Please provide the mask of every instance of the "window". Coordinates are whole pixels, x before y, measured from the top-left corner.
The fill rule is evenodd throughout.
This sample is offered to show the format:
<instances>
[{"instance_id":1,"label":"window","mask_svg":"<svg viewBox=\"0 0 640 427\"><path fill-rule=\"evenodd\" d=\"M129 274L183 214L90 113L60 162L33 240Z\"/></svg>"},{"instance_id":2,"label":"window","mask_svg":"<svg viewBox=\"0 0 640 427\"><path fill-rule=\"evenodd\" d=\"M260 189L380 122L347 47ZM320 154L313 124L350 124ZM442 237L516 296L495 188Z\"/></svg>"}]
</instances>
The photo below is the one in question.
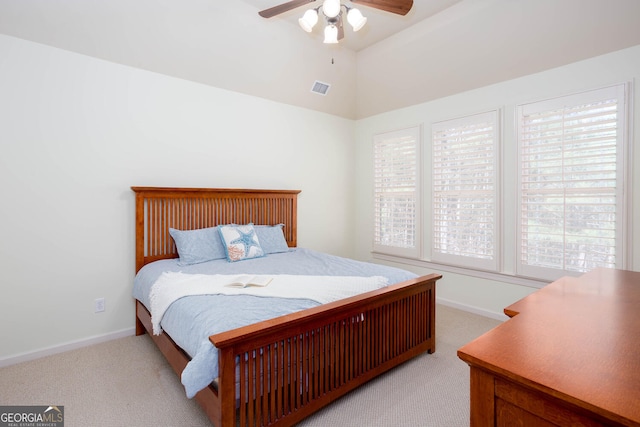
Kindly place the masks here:
<instances>
[{"instance_id":1,"label":"window","mask_svg":"<svg viewBox=\"0 0 640 427\"><path fill-rule=\"evenodd\" d=\"M396 256L411 264L517 283L535 285L569 275L578 275L599 267L625 269L628 264L633 243L630 236L631 214L629 156L629 84L613 86L521 105L512 104L492 111L432 123L429 137L422 141L419 127L376 135L374 139L374 250L379 258L393 261ZM420 170L424 160L430 171L421 188ZM429 201L421 213L421 196ZM429 154L423 157L420 153L421 143ZM503 116L508 120L503 131Z\"/></svg>"},{"instance_id":2,"label":"window","mask_svg":"<svg viewBox=\"0 0 640 427\"><path fill-rule=\"evenodd\" d=\"M498 225L497 221L498 207L498 111L485 113L432 124L433 157L432 162L433 185L432 194L432 236L431 259L437 262L494 271L498 269Z\"/></svg>"},{"instance_id":3,"label":"window","mask_svg":"<svg viewBox=\"0 0 640 427\"><path fill-rule=\"evenodd\" d=\"M517 110L518 126L518 144L520 152L519 191L520 208L518 229L517 270L519 275L549 279L554 279L566 272L581 273L598 267L623 268L624 202L625 117L625 85L612 87L520 106Z\"/></svg>"},{"instance_id":4,"label":"window","mask_svg":"<svg viewBox=\"0 0 640 427\"><path fill-rule=\"evenodd\" d=\"M420 204L419 189L419 167L420 127L407 129L376 135L374 139L374 250L378 252L409 257L419 257L418 239L419 231L419 208Z\"/></svg>"}]
</instances>

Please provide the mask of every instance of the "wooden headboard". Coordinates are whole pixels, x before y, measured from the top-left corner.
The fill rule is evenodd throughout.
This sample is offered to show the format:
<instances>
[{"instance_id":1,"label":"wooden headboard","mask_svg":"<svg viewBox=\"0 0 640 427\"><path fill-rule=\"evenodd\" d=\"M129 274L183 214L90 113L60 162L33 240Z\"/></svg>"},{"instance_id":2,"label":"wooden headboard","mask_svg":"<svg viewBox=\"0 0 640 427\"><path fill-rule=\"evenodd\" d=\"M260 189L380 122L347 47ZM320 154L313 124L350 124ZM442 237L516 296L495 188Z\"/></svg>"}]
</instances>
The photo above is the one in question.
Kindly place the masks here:
<instances>
[{"instance_id":1,"label":"wooden headboard","mask_svg":"<svg viewBox=\"0 0 640 427\"><path fill-rule=\"evenodd\" d=\"M244 224L249 223L269 225L284 224L284 235L289 247L295 247L297 243L297 197L300 190L267 190L143 187L131 187L136 196L136 272L147 263L162 259L177 258L178 254L173 240L169 234L169 228L188 230L211 227L229 223Z\"/></svg>"}]
</instances>

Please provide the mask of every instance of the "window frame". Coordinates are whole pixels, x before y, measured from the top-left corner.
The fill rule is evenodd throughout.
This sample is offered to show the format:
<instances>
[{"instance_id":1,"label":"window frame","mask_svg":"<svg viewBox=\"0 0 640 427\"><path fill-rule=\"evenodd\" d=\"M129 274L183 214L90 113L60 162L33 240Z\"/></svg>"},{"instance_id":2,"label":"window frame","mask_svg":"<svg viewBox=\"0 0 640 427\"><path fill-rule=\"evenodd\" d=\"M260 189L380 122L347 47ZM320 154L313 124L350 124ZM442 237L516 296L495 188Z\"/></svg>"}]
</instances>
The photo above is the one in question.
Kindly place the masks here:
<instances>
[{"instance_id":1,"label":"window frame","mask_svg":"<svg viewBox=\"0 0 640 427\"><path fill-rule=\"evenodd\" d=\"M501 201L500 139L501 134L500 121L500 110L496 109L451 119L431 123L431 147L432 151L431 164L432 179L431 186L431 214L430 256L432 261L450 265L489 271L498 271L501 255L500 249L501 235L500 219ZM491 242L491 248L483 254L479 251L464 256L463 249L447 251L438 249L437 229L443 222L438 220L440 204L436 201L452 191L437 191L438 173L444 167L441 152L437 145L442 141L441 135L445 132L450 132L457 141L463 144L471 140L463 134L476 130L479 125L490 128L491 133L488 139L483 139L483 144L480 148L491 149L492 156L486 161L478 157L482 153L473 147L473 158L465 160L464 156L454 157L460 166L466 167L464 171L460 173L460 179L452 183L460 190L459 195L467 194L470 199L473 192L463 189L469 185L463 181L468 180L470 172L477 172L478 160L484 163L480 165L485 170L491 169L491 189L484 191L487 197L475 199L474 203L484 205L493 212L487 219ZM465 243L457 239L456 243Z\"/></svg>"},{"instance_id":2,"label":"window frame","mask_svg":"<svg viewBox=\"0 0 640 427\"><path fill-rule=\"evenodd\" d=\"M422 127L419 125L409 127L392 131L379 133L374 136L372 145L373 149L373 222L372 239L373 251L377 253L407 258L417 259L421 257L422 203ZM402 138L409 138L413 139L415 146L415 156L413 160L415 163L414 187L413 193L415 201L413 222L414 228L413 247L403 247L391 245L386 245L379 242L377 238L377 218L379 214L377 210L377 200L378 188L376 182L377 174L376 170L377 150L378 144Z\"/></svg>"},{"instance_id":3,"label":"window frame","mask_svg":"<svg viewBox=\"0 0 640 427\"><path fill-rule=\"evenodd\" d=\"M549 280L555 280L563 276L577 276L593 268L588 268L584 271L579 271L546 267L527 264L523 262L523 211L525 207L523 203L523 149L522 145L523 127L522 119L525 114L577 107L581 105L603 101L607 99L616 98L618 107L616 121L616 186L612 193L619 202L615 202L616 210L615 246L616 254L615 268L624 269L628 261L628 251L625 239L629 225L627 210L630 202L628 184L630 180L628 175L629 131L629 86L624 83L597 89L587 90L581 92L518 105L515 110L516 125L516 134L518 174L517 198L518 202L517 221L515 235L516 248L515 271L518 276L539 278ZM565 215L563 222L568 221Z\"/></svg>"}]
</instances>

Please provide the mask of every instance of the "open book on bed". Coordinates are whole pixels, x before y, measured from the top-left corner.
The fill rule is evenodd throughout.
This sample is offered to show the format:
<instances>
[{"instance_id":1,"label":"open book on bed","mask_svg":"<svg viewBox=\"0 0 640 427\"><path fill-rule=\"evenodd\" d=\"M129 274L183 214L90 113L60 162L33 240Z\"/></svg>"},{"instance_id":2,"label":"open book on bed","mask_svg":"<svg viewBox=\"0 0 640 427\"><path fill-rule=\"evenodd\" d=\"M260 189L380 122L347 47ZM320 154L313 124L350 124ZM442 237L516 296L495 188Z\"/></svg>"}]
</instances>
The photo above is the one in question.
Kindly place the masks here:
<instances>
[{"instance_id":1,"label":"open book on bed","mask_svg":"<svg viewBox=\"0 0 640 427\"><path fill-rule=\"evenodd\" d=\"M268 285L273 279L272 277L264 276L242 275L234 277L234 281L224 286L229 287L238 288L255 287L264 287Z\"/></svg>"}]
</instances>

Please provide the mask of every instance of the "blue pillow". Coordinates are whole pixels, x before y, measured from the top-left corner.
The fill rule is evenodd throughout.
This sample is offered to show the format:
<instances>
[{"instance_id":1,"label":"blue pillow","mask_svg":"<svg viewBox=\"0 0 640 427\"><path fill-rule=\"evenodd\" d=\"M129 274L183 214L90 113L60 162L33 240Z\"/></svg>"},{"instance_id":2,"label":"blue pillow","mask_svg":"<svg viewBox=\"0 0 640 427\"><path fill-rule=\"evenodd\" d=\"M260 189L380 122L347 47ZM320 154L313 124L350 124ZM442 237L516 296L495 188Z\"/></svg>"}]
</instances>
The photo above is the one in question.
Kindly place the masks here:
<instances>
[{"instance_id":1,"label":"blue pillow","mask_svg":"<svg viewBox=\"0 0 640 427\"><path fill-rule=\"evenodd\" d=\"M284 224L279 224L274 226L264 225L260 225L254 226L257 235L261 246L265 254L277 253L282 252L286 252L290 250L283 233L283 228Z\"/></svg>"},{"instance_id":2,"label":"blue pillow","mask_svg":"<svg viewBox=\"0 0 640 427\"><path fill-rule=\"evenodd\" d=\"M253 224L251 223L244 225L222 225L218 227L223 246L226 251L226 256L228 261L232 262L261 257L265 255L255 231Z\"/></svg>"},{"instance_id":3,"label":"blue pillow","mask_svg":"<svg viewBox=\"0 0 640 427\"><path fill-rule=\"evenodd\" d=\"M182 266L200 263L212 260L226 258L225 250L216 227L184 231L171 228L168 231L174 240L179 256L178 265Z\"/></svg>"}]
</instances>

